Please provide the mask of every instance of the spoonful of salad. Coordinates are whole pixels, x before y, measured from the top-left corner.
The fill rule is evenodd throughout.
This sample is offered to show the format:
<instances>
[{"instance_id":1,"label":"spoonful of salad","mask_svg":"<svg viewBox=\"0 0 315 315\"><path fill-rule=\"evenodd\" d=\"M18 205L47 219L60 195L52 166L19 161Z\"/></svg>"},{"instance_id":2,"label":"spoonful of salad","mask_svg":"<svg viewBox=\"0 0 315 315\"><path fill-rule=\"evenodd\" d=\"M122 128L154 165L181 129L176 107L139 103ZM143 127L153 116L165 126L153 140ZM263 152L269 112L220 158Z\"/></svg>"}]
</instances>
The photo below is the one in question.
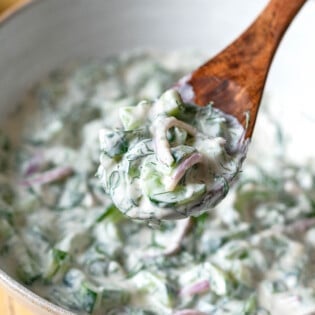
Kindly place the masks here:
<instances>
[{"instance_id":1,"label":"spoonful of salad","mask_svg":"<svg viewBox=\"0 0 315 315\"><path fill-rule=\"evenodd\" d=\"M145 100L134 106L128 106L120 109L121 128L115 130L103 129L99 133L101 153L98 175L105 190L111 197L118 209L131 218L158 221L164 219L180 219L198 215L214 207L225 197L240 171L254 127L259 106L266 78L275 52L285 31L306 0L271 0L268 5L255 21L243 34L224 50L192 73L182 79L171 89L162 94L156 101L150 102Z\"/></svg>"}]
</instances>

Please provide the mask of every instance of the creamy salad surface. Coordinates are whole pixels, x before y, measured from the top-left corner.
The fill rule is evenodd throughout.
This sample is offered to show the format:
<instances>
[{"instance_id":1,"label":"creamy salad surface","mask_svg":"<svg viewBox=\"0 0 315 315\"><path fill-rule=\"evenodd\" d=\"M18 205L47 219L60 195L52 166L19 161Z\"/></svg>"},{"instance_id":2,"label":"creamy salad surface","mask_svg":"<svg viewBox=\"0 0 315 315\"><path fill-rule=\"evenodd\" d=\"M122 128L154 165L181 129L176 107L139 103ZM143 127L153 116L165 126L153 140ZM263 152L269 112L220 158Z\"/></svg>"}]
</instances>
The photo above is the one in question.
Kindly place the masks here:
<instances>
[{"instance_id":1,"label":"creamy salad surface","mask_svg":"<svg viewBox=\"0 0 315 315\"><path fill-rule=\"evenodd\" d=\"M173 118L181 103L175 91L164 92L181 77L197 67L204 59L203 55L178 53L163 54L139 52L119 55L102 61L88 61L55 71L33 88L6 124L1 125L0 143L0 265L8 274L44 298L77 314L168 315L266 315L309 315L315 312L314 250L315 244L315 168L313 162L298 164L286 160L284 137L274 118L269 118L266 103L260 115L269 122L268 130L274 130L276 145L274 149L264 148L265 142L255 143L255 147L264 149L269 153L263 156L252 149L239 177L225 199L212 210L200 209L201 214L188 220L164 221L148 226L147 221L132 221L118 210L115 190L106 195L100 181L104 186L103 173L109 169L113 170L124 163L127 148L118 159L108 151L114 142L104 140L110 132L135 131L144 124L136 119L142 111L149 111L153 102L158 99L178 100L171 111ZM196 156L194 150L186 148L189 135L187 128L173 126L170 132L164 134L170 143L171 158ZM220 120L206 123L214 130L224 130L223 116L210 105L200 110ZM182 177L163 174L163 184L172 187L174 178L181 184ZM147 196L156 196L161 187L155 183L145 187ZM118 197L125 200L134 185L119 187ZM147 181L157 176L147 162ZM137 167L129 169L136 179ZM170 163L173 173L178 165ZM230 174L239 173L237 166ZM152 119L153 130L157 119ZM163 108L163 114L170 108ZM98 171L101 153L101 167Z\"/></svg>"},{"instance_id":2,"label":"creamy salad surface","mask_svg":"<svg viewBox=\"0 0 315 315\"><path fill-rule=\"evenodd\" d=\"M181 219L194 215L199 215L214 207L225 197L229 190L230 184L239 174L242 162L245 156L248 142L244 139L245 131L235 118L224 113L213 107L213 103L203 107L192 104L184 103L179 93L173 88L163 93L156 101L143 100L135 106L126 106L119 109L121 127L116 129L108 128L101 129L99 134L101 150L100 166L98 170L98 175L106 192L110 195L115 206L126 215L132 218L147 220L151 223L157 223L162 219ZM108 120L107 125L112 125Z\"/></svg>"}]
</instances>

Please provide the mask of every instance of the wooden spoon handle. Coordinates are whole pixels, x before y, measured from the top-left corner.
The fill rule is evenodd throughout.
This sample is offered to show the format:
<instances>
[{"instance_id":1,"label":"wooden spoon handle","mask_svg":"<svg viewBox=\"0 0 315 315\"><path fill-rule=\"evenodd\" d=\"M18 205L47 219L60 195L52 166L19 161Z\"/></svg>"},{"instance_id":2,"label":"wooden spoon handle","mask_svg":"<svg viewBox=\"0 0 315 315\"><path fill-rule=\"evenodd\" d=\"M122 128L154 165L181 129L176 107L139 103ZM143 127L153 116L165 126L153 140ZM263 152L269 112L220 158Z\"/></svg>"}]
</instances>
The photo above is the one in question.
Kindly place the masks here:
<instances>
[{"instance_id":1,"label":"wooden spoon handle","mask_svg":"<svg viewBox=\"0 0 315 315\"><path fill-rule=\"evenodd\" d=\"M251 26L233 43L229 46L234 46L237 42L237 46L241 48L240 51L251 58L252 62L264 63L271 60L276 49L283 35L295 16L307 0L271 0L267 6L262 12ZM242 47L246 49L246 51L242 51ZM265 60L261 60L262 56L264 56Z\"/></svg>"},{"instance_id":2,"label":"wooden spoon handle","mask_svg":"<svg viewBox=\"0 0 315 315\"><path fill-rule=\"evenodd\" d=\"M237 39L219 54L194 72L188 83L192 86L195 93L194 100L197 105L207 105L210 101L214 101L214 105L227 113L235 116L245 126L245 118L244 113L248 111L250 119L246 137L251 137L254 126L258 109L266 79L271 62L277 47L283 35L291 22L302 6L308 0L271 0L267 6L249 28Z\"/></svg>"},{"instance_id":3,"label":"wooden spoon handle","mask_svg":"<svg viewBox=\"0 0 315 315\"><path fill-rule=\"evenodd\" d=\"M300 9L307 0L271 0L265 9L251 26L233 43L224 52L230 56L231 52L228 50L232 50L235 58L240 58L239 66L243 73L245 66L249 72L245 79L246 83L246 86L251 87L256 93L262 91L267 73L275 52L286 30ZM237 59L233 61L237 64ZM256 80L252 81L254 77ZM243 84L244 86L244 82L239 82ZM258 72L260 75L257 77Z\"/></svg>"}]
</instances>

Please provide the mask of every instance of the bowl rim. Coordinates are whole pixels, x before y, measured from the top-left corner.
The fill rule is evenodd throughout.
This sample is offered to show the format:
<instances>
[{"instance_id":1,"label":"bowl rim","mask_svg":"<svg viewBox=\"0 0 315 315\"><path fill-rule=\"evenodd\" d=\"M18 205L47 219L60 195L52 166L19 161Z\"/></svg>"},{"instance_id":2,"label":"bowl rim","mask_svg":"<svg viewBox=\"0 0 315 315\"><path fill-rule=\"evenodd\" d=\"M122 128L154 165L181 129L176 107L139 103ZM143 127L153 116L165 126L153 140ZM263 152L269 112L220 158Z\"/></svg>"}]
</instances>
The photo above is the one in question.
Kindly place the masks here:
<instances>
[{"instance_id":1,"label":"bowl rim","mask_svg":"<svg viewBox=\"0 0 315 315\"><path fill-rule=\"evenodd\" d=\"M4 289L8 289L9 296L11 296L10 293L11 293L19 299L19 301L22 300L26 306L34 306L41 309L45 310L46 313L65 315L75 315L75 314L60 307L52 303L33 292L29 289L24 286L11 277L2 270L0 268L0 283Z\"/></svg>"},{"instance_id":2,"label":"bowl rim","mask_svg":"<svg viewBox=\"0 0 315 315\"><path fill-rule=\"evenodd\" d=\"M76 315L72 312L68 311L63 308L52 303L38 295L17 281L6 273L0 268L0 284L5 290L8 289L8 293L16 296L19 300L23 300L23 304L36 307L46 311L46 313L54 314L67 315ZM4 11L0 15L0 28L1 28L12 19L18 15L29 9L39 3L43 0L20 0Z\"/></svg>"}]
</instances>

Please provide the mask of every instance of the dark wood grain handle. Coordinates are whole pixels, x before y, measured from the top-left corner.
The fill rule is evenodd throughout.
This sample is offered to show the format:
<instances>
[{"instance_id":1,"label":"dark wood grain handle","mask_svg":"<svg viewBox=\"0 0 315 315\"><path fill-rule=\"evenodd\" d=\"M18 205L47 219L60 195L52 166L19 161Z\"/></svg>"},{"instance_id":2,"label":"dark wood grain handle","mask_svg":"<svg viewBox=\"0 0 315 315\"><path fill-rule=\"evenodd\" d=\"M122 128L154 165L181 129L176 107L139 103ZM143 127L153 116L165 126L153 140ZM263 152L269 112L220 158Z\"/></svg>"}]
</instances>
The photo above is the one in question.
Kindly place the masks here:
<instances>
[{"instance_id":1,"label":"dark wood grain handle","mask_svg":"<svg viewBox=\"0 0 315 315\"><path fill-rule=\"evenodd\" d=\"M307 0L271 0L267 6L264 10L259 16L256 20L246 32L247 33L256 32L262 27L269 29L269 32L266 33L267 37L266 40L273 40L277 44L280 40L289 25L295 16Z\"/></svg>"},{"instance_id":2,"label":"dark wood grain handle","mask_svg":"<svg viewBox=\"0 0 315 315\"><path fill-rule=\"evenodd\" d=\"M212 101L219 108L227 113L235 116L245 126L244 112L248 112L251 118L246 136L250 137L253 130L262 94L268 72L275 52L280 42L283 35L295 16L307 0L271 0L266 7L250 27L239 37L219 54L199 68L193 73L188 83L192 86L195 93L194 98L195 103L199 105L204 105Z\"/></svg>"},{"instance_id":3,"label":"dark wood grain handle","mask_svg":"<svg viewBox=\"0 0 315 315\"><path fill-rule=\"evenodd\" d=\"M265 62L271 61L273 55L285 32L295 16L307 0L271 0L267 6L252 25L243 33L244 34L235 41L239 43L238 47L246 49L242 53L249 55L252 63L255 56L265 55ZM259 57L258 62L261 63L262 61ZM245 45L241 44L245 41Z\"/></svg>"}]
</instances>

